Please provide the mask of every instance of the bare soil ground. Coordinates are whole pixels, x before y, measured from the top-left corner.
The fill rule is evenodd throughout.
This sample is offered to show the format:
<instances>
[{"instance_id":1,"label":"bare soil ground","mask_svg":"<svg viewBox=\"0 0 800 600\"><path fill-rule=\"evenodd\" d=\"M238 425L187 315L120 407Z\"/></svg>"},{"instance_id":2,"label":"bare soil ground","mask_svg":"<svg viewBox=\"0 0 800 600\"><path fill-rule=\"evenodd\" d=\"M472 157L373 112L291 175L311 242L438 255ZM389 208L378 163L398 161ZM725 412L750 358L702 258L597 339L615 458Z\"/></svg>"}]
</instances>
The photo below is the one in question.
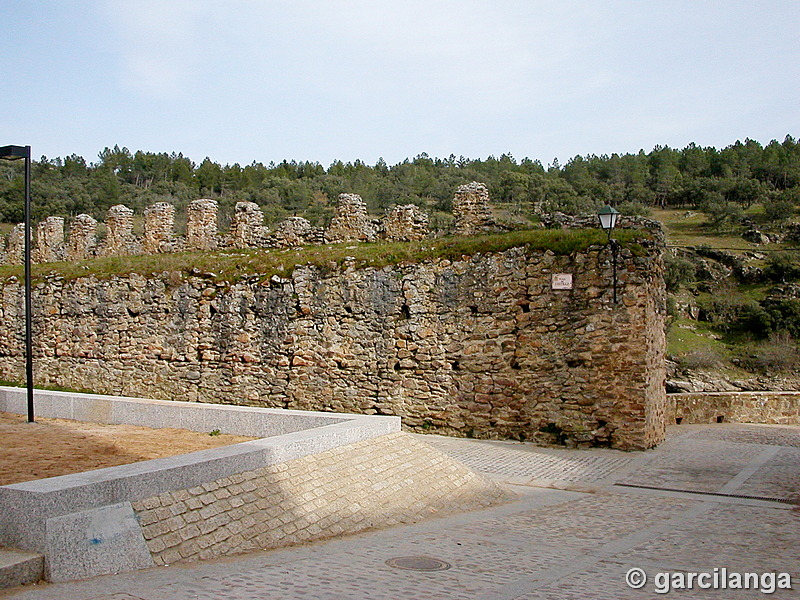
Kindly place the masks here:
<instances>
[{"instance_id":1,"label":"bare soil ground","mask_svg":"<svg viewBox=\"0 0 800 600\"><path fill-rule=\"evenodd\" d=\"M62 419L39 419L34 423L27 423L25 416L0 412L0 485L17 483L175 455L248 441L254 438L226 434L212 435L174 428L154 429L129 425L111 425L81 422Z\"/></svg>"}]
</instances>

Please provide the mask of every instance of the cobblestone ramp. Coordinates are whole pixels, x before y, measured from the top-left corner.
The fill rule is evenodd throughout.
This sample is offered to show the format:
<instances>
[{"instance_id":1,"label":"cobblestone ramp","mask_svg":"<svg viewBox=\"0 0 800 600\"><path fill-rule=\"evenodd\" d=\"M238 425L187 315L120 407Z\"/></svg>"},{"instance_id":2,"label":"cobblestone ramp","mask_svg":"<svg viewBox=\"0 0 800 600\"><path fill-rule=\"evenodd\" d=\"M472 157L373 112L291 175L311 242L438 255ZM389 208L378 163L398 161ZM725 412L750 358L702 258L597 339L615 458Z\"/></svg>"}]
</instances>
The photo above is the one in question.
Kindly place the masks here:
<instances>
[{"instance_id":1,"label":"cobblestone ramp","mask_svg":"<svg viewBox=\"0 0 800 600\"><path fill-rule=\"evenodd\" d=\"M567 453L527 445L519 449L496 442L485 442L435 436L423 436L426 442L478 472L515 478L538 479L573 482L596 482L607 478L620 469L630 464L633 459L616 451L588 451L584 454Z\"/></svg>"},{"instance_id":2,"label":"cobblestone ramp","mask_svg":"<svg viewBox=\"0 0 800 600\"><path fill-rule=\"evenodd\" d=\"M512 498L512 494L488 479L408 434L395 433L224 478L201 486L164 493L133 504L153 559L159 565L172 564L295 544L421 520L433 516L485 507Z\"/></svg>"}]
</instances>

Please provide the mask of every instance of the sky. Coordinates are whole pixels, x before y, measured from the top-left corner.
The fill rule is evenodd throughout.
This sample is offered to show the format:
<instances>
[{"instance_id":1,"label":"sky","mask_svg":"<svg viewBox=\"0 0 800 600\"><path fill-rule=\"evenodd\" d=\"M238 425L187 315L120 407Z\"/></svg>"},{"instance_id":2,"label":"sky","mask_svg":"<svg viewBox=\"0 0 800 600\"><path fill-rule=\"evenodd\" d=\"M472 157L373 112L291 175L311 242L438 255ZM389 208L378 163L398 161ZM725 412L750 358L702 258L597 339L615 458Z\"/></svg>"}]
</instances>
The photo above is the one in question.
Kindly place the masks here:
<instances>
[{"instance_id":1,"label":"sky","mask_svg":"<svg viewBox=\"0 0 800 600\"><path fill-rule=\"evenodd\" d=\"M154 152L180 152L199 163L206 157L223 164L293 160L318 162L327 167L333 160L396 163L415 156L484 158L504 154L563 164L576 155L648 152L657 145L682 148L690 143L721 148L748 137L764 143L800 135L800 1L789 0L299 0L0 0L0 144L31 145L34 158L79 155L94 163L103 148L115 146Z\"/></svg>"}]
</instances>

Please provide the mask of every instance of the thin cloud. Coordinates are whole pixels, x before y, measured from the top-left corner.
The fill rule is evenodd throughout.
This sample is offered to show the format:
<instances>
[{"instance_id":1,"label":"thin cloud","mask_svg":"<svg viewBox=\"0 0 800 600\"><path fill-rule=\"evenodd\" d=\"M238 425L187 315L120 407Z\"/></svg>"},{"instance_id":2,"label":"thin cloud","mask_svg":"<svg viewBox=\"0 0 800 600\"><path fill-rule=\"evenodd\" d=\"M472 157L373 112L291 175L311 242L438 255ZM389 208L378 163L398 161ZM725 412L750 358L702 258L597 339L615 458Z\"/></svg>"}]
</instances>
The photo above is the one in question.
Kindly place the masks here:
<instances>
[{"instance_id":1,"label":"thin cloud","mask_svg":"<svg viewBox=\"0 0 800 600\"><path fill-rule=\"evenodd\" d=\"M134 2L123 0L106 0L102 6L111 26L118 32L118 53L121 59L120 80L123 86L138 93L154 98L175 98L186 92L200 74L199 54L200 50L199 24L206 11L203 3L197 3L190 0L173 0L166 2L155 0L138 0Z\"/></svg>"}]
</instances>

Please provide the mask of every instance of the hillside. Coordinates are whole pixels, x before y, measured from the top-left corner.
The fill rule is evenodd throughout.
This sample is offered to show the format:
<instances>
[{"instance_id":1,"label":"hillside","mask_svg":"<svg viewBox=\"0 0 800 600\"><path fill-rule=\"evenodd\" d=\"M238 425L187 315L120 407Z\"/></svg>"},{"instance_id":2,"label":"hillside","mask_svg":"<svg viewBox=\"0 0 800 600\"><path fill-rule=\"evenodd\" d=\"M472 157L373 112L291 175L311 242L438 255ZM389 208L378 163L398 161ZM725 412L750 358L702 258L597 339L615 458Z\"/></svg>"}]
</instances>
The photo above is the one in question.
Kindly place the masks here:
<instances>
[{"instance_id":1,"label":"hillside","mask_svg":"<svg viewBox=\"0 0 800 600\"><path fill-rule=\"evenodd\" d=\"M800 335L800 248L799 227L790 220L777 224L766 219L761 205L755 203L746 212L742 221L722 230L713 227L709 215L697 211L682 209L654 210L652 216L664 224L668 239L667 274L669 323L668 338L669 377L668 390L675 391L770 389L796 389L800 380L800 356L796 341Z\"/></svg>"}]
</instances>

